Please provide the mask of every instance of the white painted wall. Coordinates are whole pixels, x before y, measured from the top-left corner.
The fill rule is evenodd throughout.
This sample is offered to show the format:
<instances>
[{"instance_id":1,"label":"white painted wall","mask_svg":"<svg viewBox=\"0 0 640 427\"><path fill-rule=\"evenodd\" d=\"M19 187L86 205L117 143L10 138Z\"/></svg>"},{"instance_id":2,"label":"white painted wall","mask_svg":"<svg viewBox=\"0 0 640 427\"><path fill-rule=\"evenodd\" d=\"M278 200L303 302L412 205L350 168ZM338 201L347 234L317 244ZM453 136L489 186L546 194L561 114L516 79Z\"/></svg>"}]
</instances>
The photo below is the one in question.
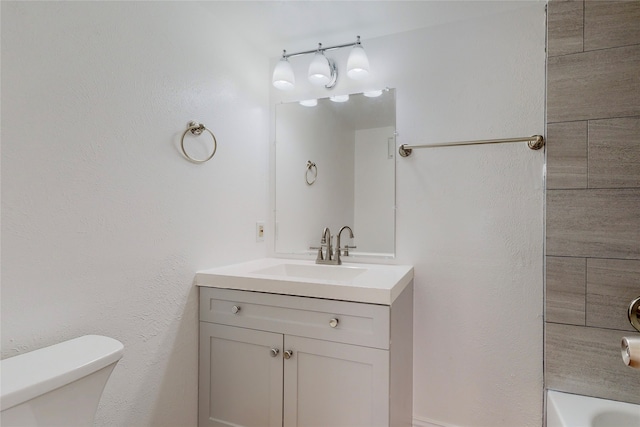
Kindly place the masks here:
<instances>
[{"instance_id":1,"label":"white painted wall","mask_svg":"<svg viewBox=\"0 0 640 427\"><path fill-rule=\"evenodd\" d=\"M398 160L398 260L415 264L414 416L443 425L468 426L538 426L542 425L543 295L543 151L530 151L523 142L519 144L417 150L411 158ZM414 67L409 50L399 50L388 62L404 65L398 77L398 113L399 143L449 141L524 136L544 133L545 43L545 3L533 2L516 11L414 33L410 45L421 47ZM386 51L409 41L400 37L385 39Z\"/></svg>"},{"instance_id":2,"label":"white painted wall","mask_svg":"<svg viewBox=\"0 0 640 427\"><path fill-rule=\"evenodd\" d=\"M264 256L264 244L255 243L255 221L266 219L268 163L268 60L225 31L224 24L197 3L167 2L2 2L2 298L1 313L3 358L85 334L104 334L123 341L126 353L108 382L97 416L96 426L195 426L197 414L197 293L192 283L196 270ZM180 137L189 120L200 121L212 129L218 139L218 154L209 162L200 166L185 161L179 150ZM204 153L205 136L191 141L194 152Z\"/></svg>"},{"instance_id":3,"label":"white painted wall","mask_svg":"<svg viewBox=\"0 0 640 427\"><path fill-rule=\"evenodd\" d=\"M416 425L517 427L542 425L543 187L544 152L529 150L524 143L500 145L416 150L411 158L397 158L397 262L415 265L414 338L414 421ZM545 2L523 2L511 11L376 39L367 39L363 44L369 56L373 77L360 83L342 77L332 92L351 93L387 86L397 88L397 143L423 143L525 136L544 133L545 43ZM311 87L305 82L303 59L291 59L298 76L298 89L292 93L271 91L272 102L327 96L324 90ZM345 49L331 55L343 68L349 51ZM500 3L485 2L484 7L500 9Z\"/></svg>"},{"instance_id":4,"label":"white painted wall","mask_svg":"<svg viewBox=\"0 0 640 427\"><path fill-rule=\"evenodd\" d=\"M359 130L355 132L354 191L354 224L355 242L358 247L355 251L361 251L377 253L389 253L395 246L395 148L392 153L392 158L389 158L389 139L394 140L395 127L384 127Z\"/></svg>"}]
</instances>

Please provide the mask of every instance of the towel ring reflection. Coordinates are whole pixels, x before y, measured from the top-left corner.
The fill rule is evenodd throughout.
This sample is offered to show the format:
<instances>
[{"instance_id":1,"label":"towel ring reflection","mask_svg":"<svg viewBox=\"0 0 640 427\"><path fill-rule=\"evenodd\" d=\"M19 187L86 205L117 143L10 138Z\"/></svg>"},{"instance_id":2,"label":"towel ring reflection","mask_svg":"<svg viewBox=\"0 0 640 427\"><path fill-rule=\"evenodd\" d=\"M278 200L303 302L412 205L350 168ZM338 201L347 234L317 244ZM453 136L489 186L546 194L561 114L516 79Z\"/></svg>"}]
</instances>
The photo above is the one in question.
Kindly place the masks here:
<instances>
[{"instance_id":1,"label":"towel ring reflection","mask_svg":"<svg viewBox=\"0 0 640 427\"><path fill-rule=\"evenodd\" d=\"M215 135L208 129L202 124L198 123L194 121L190 121L187 128L182 135L181 140L181 150L184 156L189 160L194 163L202 163L206 162L211 159L215 155L217 148L217 141ZM184 139L187 133L190 132L194 135L199 136L205 131L211 135L213 142L213 149L211 153L207 158L203 159L196 159L192 157L186 152L184 144Z\"/></svg>"},{"instance_id":2,"label":"towel ring reflection","mask_svg":"<svg viewBox=\"0 0 640 427\"><path fill-rule=\"evenodd\" d=\"M307 163L305 175L305 180L308 186L309 185L313 185L317 178L318 173L316 164L312 162L309 160ZM312 174L310 179L310 173Z\"/></svg>"}]
</instances>

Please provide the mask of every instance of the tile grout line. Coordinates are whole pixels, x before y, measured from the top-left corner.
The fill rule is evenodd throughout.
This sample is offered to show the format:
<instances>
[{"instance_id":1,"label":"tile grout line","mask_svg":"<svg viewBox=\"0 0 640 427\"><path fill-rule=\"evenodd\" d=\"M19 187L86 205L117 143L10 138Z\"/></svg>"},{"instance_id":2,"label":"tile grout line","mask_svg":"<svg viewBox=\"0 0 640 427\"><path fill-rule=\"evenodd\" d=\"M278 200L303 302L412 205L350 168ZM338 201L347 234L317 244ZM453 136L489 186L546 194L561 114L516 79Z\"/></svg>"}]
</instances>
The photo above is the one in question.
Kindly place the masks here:
<instances>
[{"instance_id":1,"label":"tile grout line","mask_svg":"<svg viewBox=\"0 0 640 427\"><path fill-rule=\"evenodd\" d=\"M586 6L585 4L586 0L583 0L582 5L582 21L583 26L582 31L582 52L585 52L584 43L585 45L585 30L586 24L585 26L586 20L586 16L585 9L586 11Z\"/></svg>"},{"instance_id":2,"label":"tile grout line","mask_svg":"<svg viewBox=\"0 0 640 427\"><path fill-rule=\"evenodd\" d=\"M585 257L584 260L584 314L584 326L587 327L587 296L588 288L587 290L588 276L588 268L587 266L589 257Z\"/></svg>"}]
</instances>

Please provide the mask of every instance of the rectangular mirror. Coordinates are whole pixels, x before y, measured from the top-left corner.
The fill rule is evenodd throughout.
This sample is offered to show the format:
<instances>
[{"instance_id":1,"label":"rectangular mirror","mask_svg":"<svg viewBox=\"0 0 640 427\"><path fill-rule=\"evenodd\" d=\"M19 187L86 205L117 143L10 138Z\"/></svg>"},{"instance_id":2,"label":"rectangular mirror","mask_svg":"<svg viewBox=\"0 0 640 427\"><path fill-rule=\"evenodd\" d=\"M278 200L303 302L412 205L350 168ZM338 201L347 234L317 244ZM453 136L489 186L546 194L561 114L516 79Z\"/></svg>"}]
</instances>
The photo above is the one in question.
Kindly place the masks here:
<instances>
[{"instance_id":1,"label":"rectangular mirror","mask_svg":"<svg viewBox=\"0 0 640 427\"><path fill-rule=\"evenodd\" d=\"M393 257L395 253L395 140L396 122L395 89L386 90L362 94L352 94L340 103L327 98L312 100L307 107L297 102L276 105L275 143L275 252L281 254L317 254L310 247L319 247L324 227L329 227L334 236L343 225L352 227L355 238L350 240L347 232L343 234L341 243L358 246L350 251L351 256Z\"/></svg>"}]
</instances>

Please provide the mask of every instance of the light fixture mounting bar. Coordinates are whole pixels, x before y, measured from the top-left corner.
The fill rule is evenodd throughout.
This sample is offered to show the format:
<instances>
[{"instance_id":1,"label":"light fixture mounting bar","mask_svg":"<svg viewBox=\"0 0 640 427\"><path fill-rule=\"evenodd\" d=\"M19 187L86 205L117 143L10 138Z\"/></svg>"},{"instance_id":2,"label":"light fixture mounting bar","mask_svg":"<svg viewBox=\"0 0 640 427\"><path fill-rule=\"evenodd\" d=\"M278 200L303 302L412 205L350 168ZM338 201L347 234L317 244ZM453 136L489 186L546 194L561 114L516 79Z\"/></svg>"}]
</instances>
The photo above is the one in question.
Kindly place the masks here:
<instances>
[{"instance_id":1,"label":"light fixture mounting bar","mask_svg":"<svg viewBox=\"0 0 640 427\"><path fill-rule=\"evenodd\" d=\"M284 53L281 58L287 58L304 55L318 52L319 51L323 52L325 51L354 46L360 44L360 36L358 36L356 42L348 43L344 44L325 47L320 43L318 48L311 50L304 51L291 53Z\"/></svg>"}]
</instances>

